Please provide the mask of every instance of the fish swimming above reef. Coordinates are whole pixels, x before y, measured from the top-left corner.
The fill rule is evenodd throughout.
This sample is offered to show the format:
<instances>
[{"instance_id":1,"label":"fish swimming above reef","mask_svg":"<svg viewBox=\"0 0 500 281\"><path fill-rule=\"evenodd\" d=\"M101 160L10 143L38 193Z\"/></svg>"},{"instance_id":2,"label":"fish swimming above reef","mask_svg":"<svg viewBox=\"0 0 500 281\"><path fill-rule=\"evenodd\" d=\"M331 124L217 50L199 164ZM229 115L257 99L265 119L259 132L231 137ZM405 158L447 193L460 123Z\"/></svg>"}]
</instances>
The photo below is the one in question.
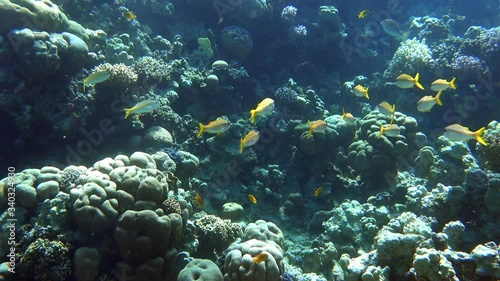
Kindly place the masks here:
<instances>
[{"instance_id":1,"label":"fish swimming above reef","mask_svg":"<svg viewBox=\"0 0 500 281\"><path fill-rule=\"evenodd\" d=\"M384 101L378 105L378 108L379 112L387 116L393 116L395 112L395 105L392 105L385 101Z\"/></svg>"},{"instance_id":2,"label":"fish swimming above reef","mask_svg":"<svg viewBox=\"0 0 500 281\"><path fill-rule=\"evenodd\" d=\"M318 187L313 193L313 196L316 197L317 197L322 193L323 189L322 187Z\"/></svg>"},{"instance_id":3,"label":"fish swimming above reef","mask_svg":"<svg viewBox=\"0 0 500 281\"><path fill-rule=\"evenodd\" d=\"M403 74L399 75L396 79L395 85L399 87L400 88L406 89L407 88L413 88L411 87L416 86L420 89L424 90L424 88L419 82L419 73L417 73L414 78L407 74Z\"/></svg>"},{"instance_id":4,"label":"fish swimming above reef","mask_svg":"<svg viewBox=\"0 0 500 281\"><path fill-rule=\"evenodd\" d=\"M257 204L257 200L255 196L251 194L250 195L249 193L248 198L253 204Z\"/></svg>"},{"instance_id":5,"label":"fish swimming above reef","mask_svg":"<svg viewBox=\"0 0 500 281\"><path fill-rule=\"evenodd\" d=\"M197 208L203 209L204 207L204 203L203 199L199 193L197 193L194 198L197 206L199 207Z\"/></svg>"},{"instance_id":6,"label":"fish swimming above reef","mask_svg":"<svg viewBox=\"0 0 500 281\"><path fill-rule=\"evenodd\" d=\"M268 256L269 255L265 252L261 252L261 253L257 255L252 259L254 264L258 264L259 263L267 260Z\"/></svg>"},{"instance_id":7,"label":"fish swimming above reef","mask_svg":"<svg viewBox=\"0 0 500 281\"><path fill-rule=\"evenodd\" d=\"M85 91L86 86L94 85L105 81L109 79L110 77L110 72L108 71L99 71L91 73L87 78L86 77L83 81L83 91Z\"/></svg>"},{"instance_id":8,"label":"fish swimming above reef","mask_svg":"<svg viewBox=\"0 0 500 281\"><path fill-rule=\"evenodd\" d=\"M369 10L365 10L361 11L358 15L358 18L361 19L365 18L369 13Z\"/></svg>"},{"instance_id":9,"label":"fish swimming above reef","mask_svg":"<svg viewBox=\"0 0 500 281\"><path fill-rule=\"evenodd\" d=\"M434 91L441 91L446 90L450 88L456 90L456 88L455 84L456 78L454 78L449 82L444 79L438 79L434 81L431 85L431 89Z\"/></svg>"},{"instance_id":10,"label":"fish swimming above reef","mask_svg":"<svg viewBox=\"0 0 500 281\"><path fill-rule=\"evenodd\" d=\"M147 113L153 111L158 107L158 103L154 100L145 100L143 101L138 103L131 108L126 108L124 109L125 113L125 118L123 119L127 119L131 114L136 114Z\"/></svg>"},{"instance_id":11,"label":"fish swimming above reef","mask_svg":"<svg viewBox=\"0 0 500 281\"><path fill-rule=\"evenodd\" d=\"M308 120L309 132L308 130L307 139L308 139L312 136L313 132L325 132L327 128L327 124L325 121L321 120L317 120L312 123Z\"/></svg>"},{"instance_id":12,"label":"fish swimming above reef","mask_svg":"<svg viewBox=\"0 0 500 281\"><path fill-rule=\"evenodd\" d=\"M447 138L453 141L467 141L473 139L474 139L485 146L487 146L487 144L483 138L482 135L483 135L486 128L484 127L483 127L478 130L474 132L471 132L468 128L458 124L452 124L454 125L447 126L444 130L443 135Z\"/></svg>"},{"instance_id":13,"label":"fish swimming above reef","mask_svg":"<svg viewBox=\"0 0 500 281\"><path fill-rule=\"evenodd\" d=\"M425 96L420 99L417 103L417 110L421 112L430 112L436 103L437 104L441 106L443 105L442 101L440 99L442 92L442 90L437 93L435 97L428 95L430 96Z\"/></svg>"},{"instance_id":14,"label":"fish swimming above reef","mask_svg":"<svg viewBox=\"0 0 500 281\"><path fill-rule=\"evenodd\" d=\"M394 37L401 38L403 42L404 41L408 38L409 32L403 32L400 27L398 23L394 20L392 19L386 19L382 21L381 20L380 24L383 30L388 34Z\"/></svg>"},{"instance_id":15,"label":"fish swimming above reef","mask_svg":"<svg viewBox=\"0 0 500 281\"><path fill-rule=\"evenodd\" d=\"M246 147L249 147L257 143L259 139L259 132L254 130L251 130L246 136L240 140L240 153L243 153L243 149Z\"/></svg>"},{"instance_id":16,"label":"fish swimming above reef","mask_svg":"<svg viewBox=\"0 0 500 281\"><path fill-rule=\"evenodd\" d=\"M351 125L355 124L355 118L351 113L347 112L346 113L344 109L343 108L343 113L341 117L347 124L347 125Z\"/></svg>"},{"instance_id":17,"label":"fish swimming above reef","mask_svg":"<svg viewBox=\"0 0 500 281\"><path fill-rule=\"evenodd\" d=\"M134 20L138 17L135 15L136 14L130 11L128 11L123 13L123 17L128 20Z\"/></svg>"},{"instance_id":18,"label":"fish swimming above reef","mask_svg":"<svg viewBox=\"0 0 500 281\"><path fill-rule=\"evenodd\" d=\"M215 120L210 122L206 125L204 125L201 123L199 123L199 131L196 137L200 137L204 132L215 134L221 134L226 131L230 128L230 122L227 120L220 117Z\"/></svg>"},{"instance_id":19,"label":"fish swimming above reef","mask_svg":"<svg viewBox=\"0 0 500 281\"><path fill-rule=\"evenodd\" d=\"M266 98L258 104L256 109L250 111L251 117L251 123L255 123L254 122L257 116L265 116L273 112L275 105L274 100L270 98Z\"/></svg>"},{"instance_id":20,"label":"fish swimming above reef","mask_svg":"<svg viewBox=\"0 0 500 281\"><path fill-rule=\"evenodd\" d=\"M399 135L400 133L400 129L398 125L394 124L389 124L387 125L383 125L380 127L380 131L378 137L382 137L380 136L385 135L392 137L395 137Z\"/></svg>"},{"instance_id":21,"label":"fish swimming above reef","mask_svg":"<svg viewBox=\"0 0 500 281\"><path fill-rule=\"evenodd\" d=\"M358 97L367 97L365 98L369 99L369 95L368 93L369 87L364 88L364 87L358 84L358 85L355 86L353 90L354 95Z\"/></svg>"}]
</instances>

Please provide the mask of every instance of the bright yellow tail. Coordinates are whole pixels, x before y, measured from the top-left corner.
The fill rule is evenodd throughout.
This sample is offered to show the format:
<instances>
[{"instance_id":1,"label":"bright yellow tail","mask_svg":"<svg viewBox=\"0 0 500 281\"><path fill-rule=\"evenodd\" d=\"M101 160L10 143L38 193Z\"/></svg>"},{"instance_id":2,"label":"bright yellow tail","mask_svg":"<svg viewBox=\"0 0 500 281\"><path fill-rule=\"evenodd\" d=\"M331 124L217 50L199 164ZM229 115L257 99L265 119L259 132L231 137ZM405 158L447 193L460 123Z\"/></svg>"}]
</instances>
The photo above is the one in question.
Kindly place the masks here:
<instances>
[{"instance_id":1,"label":"bright yellow tail","mask_svg":"<svg viewBox=\"0 0 500 281\"><path fill-rule=\"evenodd\" d=\"M243 151L244 147L244 139L242 139L244 138L240 139L240 155Z\"/></svg>"},{"instance_id":2,"label":"bright yellow tail","mask_svg":"<svg viewBox=\"0 0 500 281\"><path fill-rule=\"evenodd\" d=\"M450 87L455 90L456 90L456 85L455 84L456 78L454 77L450 82Z\"/></svg>"},{"instance_id":3,"label":"bright yellow tail","mask_svg":"<svg viewBox=\"0 0 500 281\"><path fill-rule=\"evenodd\" d=\"M308 119L309 132L308 130L307 139L309 139L311 137L313 132L312 124Z\"/></svg>"},{"instance_id":4,"label":"bright yellow tail","mask_svg":"<svg viewBox=\"0 0 500 281\"><path fill-rule=\"evenodd\" d=\"M369 94L368 93L369 87L367 87L365 92L365 96L369 101Z\"/></svg>"},{"instance_id":5,"label":"bright yellow tail","mask_svg":"<svg viewBox=\"0 0 500 281\"><path fill-rule=\"evenodd\" d=\"M443 91L439 91L436 96L435 99L436 103L440 106L444 105L443 104L441 100L440 99L442 92Z\"/></svg>"},{"instance_id":6,"label":"bright yellow tail","mask_svg":"<svg viewBox=\"0 0 500 281\"><path fill-rule=\"evenodd\" d=\"M199 123L199 131L197 135L197 139L198 138L202 135L205 130L205 126L201 123Z\"/></svg>"},{"instance_id":7,"label":"bright yellow tail","mask_svg":"<svg viewBox=\"0 0 500 281\"><path fill-rule=\"evenodd\" d=\"M250 111L251 115L251 123L253 124L255 120L257 113L257 111L256 110L252 110Z\"/></svg>"},{"instance_id":8,"label":"bright yellow tail","mask_svg":"<svg viewBox=\"0 0 500 281\"><path fill-rule=\"evenodd\" d=\"M419 80L419 73L417 73L414 79L415 84L419 89L424 90L424 87L420 84L418 80Z\"/></svg>"},{"instance_id":9,"label":"bright yellow tail","mask_svg":"<svg viewBox=\"0 0 500 281\"><path fill-rule=\"evenodd\" d=\"M133 113L133 108L125 108L124 110L125 114L125 118L123 119L127 119L129 116L130 115Z\"/></svg>"},{"instance_id":10,"label":"bright yellow tail","mask_svg":"<svg viewBox=\"0 0 500 281\"><path fill-rule=\"evenodd\" d=\"M476 140L482 144L482 145L487 146L487 144L483 138L482 135L483 135L486 128L484 127L481 128L475 132L474 131L474 136Z\"/></svg>"}]
</instances>

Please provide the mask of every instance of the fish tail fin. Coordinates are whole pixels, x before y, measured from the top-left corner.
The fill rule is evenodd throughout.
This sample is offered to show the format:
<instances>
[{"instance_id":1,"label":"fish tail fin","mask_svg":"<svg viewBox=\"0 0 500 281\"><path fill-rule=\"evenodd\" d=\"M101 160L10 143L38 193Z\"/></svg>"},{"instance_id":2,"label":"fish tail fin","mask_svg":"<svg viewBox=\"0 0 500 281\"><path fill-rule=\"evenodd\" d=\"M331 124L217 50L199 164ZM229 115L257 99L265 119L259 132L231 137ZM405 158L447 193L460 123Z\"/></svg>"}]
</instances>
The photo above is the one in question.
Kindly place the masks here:
<instances>
[{"instance_id":1,"label":"fish tail fin","mask_svg":"<svg viewBox=\"0 0 500 281\"><path fill-rule=\"evenodd\" d=\"M382 125L381 124L380 131L377 137L379 138L383 135L384 131L384 126Z\"/></svg>"},{"instance_id":2,"label":"fish tail fin","mask_svg":"<svg viewBox=\"0 0 500 281\"><path fill-rule=\"evenodd\" d=\"M124 119L127 119L133 112L133 108L126 108L124 109L125 115Z\"/></svg>"},{"instance_id":3,"label":"fish tail fin","mask_svg":"<svg viewBox=\"0 0 500 281\"><path fill-rule=\"evenodd\" d=\"M342 110L342 118L343 120L345 116L345 112L346 114L344 107Z\"/></svg>"},{"instance_id":4,"label":"fish tail fin","mask_svg":"<svg viewBox=\"0 0 500 281\"><path fill-rule=\"evenodd\" d=\"M419 74L418 72L415 76L414 80L415 84L419 89L424 90L424 88L419 82Z\"/></svg>"},{"instance_id":5,"label":"fish tail fin","mask_svg":"<svg viewBox=\"0 0 500 281\"><path fill-rule=\"evenodd\" d=\"M255 120L257 112L256 110L252 110L250 111L251 117L251 123L253 124Z\"/></svg>"},{"instance_id":6,"label":"fish tail fin","mask_svg":"<svg viewBox=\"0 0 500 281\"><path fill-rule=\"evenodd\" d=\"M365 93L365 97L369 100L369 93L368 95L369 85L366 89Z\"/></svg>"},{"instance_id":7,"label":"fish tail fin","mask_svg":"<svg viewBox=\"0 0 500 281\"><path fill-rule=\"evenodd\" d=\"M312 124L308 119L309 132L308 130L307 139L309 139L311 137L313 132Z\"/></svg>"},{"instance_id":8,"label":"fish tail fin","mask_svg":"<svg viewBox=\"0 0 500 281\"><path fill-rule=\"evenodd\" d=\"M409 38L411 31L409 30L407 31L402 33L401 36L402 42L404 42Z\"/></svg>"},{"instance_id":9,"label":"fish tail fin","mask_svg":"<svg viewBox=\"0 0 500 281\"><path fill-rule=\"evenodd\" d=\"M83 92L85 92L86 86L85 82L83 82Z\"/></svg>"},{"instance_id":10,"label":"fish tail fin","mask_svg":"<svg viewBox=\"0 0 500 281\"><path fill-rule=\"evenodd\" d=\"M482 144L482 145L487 146L487 145L483 137L482 137L484 133L484 132L486 129L487 128L483 127L481 128L475 132L474 131L474 136L476 140Z\"/></svg>"},{"instance_id":11,"label":"fish tail fin","mask_svg":"<svg viewBox=\"0 0 500 281\"><path fill-rule=\"evenodd\" d=\"M435 99L436 103L440 106L444 105L443 104L440 98L442 93L442 91L439 91L436 96Z\"/></svg>"},{"instance_id":12,"label":"fish tail fin","mask_svg":"<svg viewBox=\"0 0 500 281\"><path fill-rule=\"evenodd\" d=\"M197 139L198 138L203 134L205 130L205 127L200 121L199 126L199 131L197 135Z\"/></svg>"},{"instance_id":13,"label":"fish tail fin","mask_svg":"<svg viewBox=\"0 0 500 281\"><path fill-rule=\"evenodd\" d=\"M242 137L240 140L240 155L243 151L244 147L244 140Z\"/></svg>"},{"instance_id":14,"label":"fish tail fin","mask_svg":"<svg viewBox=\"0 0 500 281\"><path fill-rule=\"evenodd\" d=\"M454 77L450 82L450 87L455 90L456 90L456 84L455 86L456 77Z\"/></svg>"}]
</instances>

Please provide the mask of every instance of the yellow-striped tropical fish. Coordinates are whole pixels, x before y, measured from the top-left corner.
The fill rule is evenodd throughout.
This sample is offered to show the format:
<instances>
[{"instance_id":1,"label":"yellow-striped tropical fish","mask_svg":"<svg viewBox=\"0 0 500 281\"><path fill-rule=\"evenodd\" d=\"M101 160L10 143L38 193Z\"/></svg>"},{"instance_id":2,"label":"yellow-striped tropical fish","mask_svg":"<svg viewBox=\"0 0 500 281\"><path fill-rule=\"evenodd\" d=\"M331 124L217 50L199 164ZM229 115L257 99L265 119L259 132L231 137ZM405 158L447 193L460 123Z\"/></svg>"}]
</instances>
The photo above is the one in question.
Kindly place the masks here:
<instances>
[{"instance_id":1,"label":"yellow-striped tropical fish","mask_svg":"<svg viewBox=\"0 0 500 281\"><path fill-rule=\"evenodd\" d=\"M251 123L255 123L254 122L257 116L264 116L269 114L273 112L275 105L274 100L270 98L266 98L258 104L256 109L250 111L251 117Z\"/></svg>"},{"instance_id":2,"label":"yellow-striped tropical fish","mask_svg":"<svg viewBox=\"0 0 500 281\"><path fill-rule=\"evenodd\" d=\"M240 153L242 153L244 148L247 147L251 146L257 143L259 139L259 132L254 130L251 130L246 136L240 140Z\"/></svg>"},{"instance_id":3,"label":"yellow-striped tropical fish","mask_svg":"<svg viewBox=\"0 0 500 281\"><path fill-rule=\"evenodd\" d=\"M308 130L307 139L308 139L312 136L313 132L325 132L327 128L327 124L325 121L321 120L317 120L312 123L308 120L309 132Z\"/></svg>"},{"instance_id":4,"label":"yellow-striped tropical fish","mask_svg":"<svg viewBox=\"0 0 500 281\"><path fill-rule=\"evenodd\" d=\"M458 124L452 124L454 125L447 126L444 130L444 131L443 135L447 138L453 141L467 141L473 139L474 139L485 146L487 146L487 144L483 138L484 137L482 137L486 128L484 127L483 127L478 130L474 132L471 132L468 128Z\"/></svg>"},{"instance_id":5,"label":"yellow-striped tropical fish","mask_svg":"<svg viewBox=\"0 0 500 281\"><path fill-rule=\"evenodd\" d=\"M420 89L424 90L424 88L419 82L419 73L417 73L414 78L407 74L402 74L396 78L396 80L395 84L397 87L406 89L407 88L413 88L411 87L416 86Z\"/></svg>"},{"instance_id":6,"label":"yellow-striped tropical fish","mask_svg":"<svg viewBox=\"0 0 500 281\"><path fill-rule=\"evenodd\" d=\"M138 114L150 112L154 110L158 107L158 103L154 100L145 100L143 101L138 103L131 108L126 108L124 109L125 113L125 118L123 119L127 119L131 114Z\"/></svg>"},{"instance_id":7,"label":"yellow-striped tropical fish","mask_svg":"<svg viewBox=\"0 0 500 281\"><path fill-rule=\"evenodd\" d=\"M215 120L210 122L206 125L204 125L201 123L199 123L199 131L196 137L200 137L204 132L216 134L220 134L226 131L230 128L230 122L227 120L220 117Z\"/></svg>"},{"instance_id":8,"label":"yellow-striped tropical fish","mask_svg":"<svg viewBox=\"0 0 500 281\"><path fill-rule=\"evenodd\" d=\"M85 91L86 86L95 85L95 84L103 82L109 79L110 77L110 72L108 71L98 71L92 73L86 78L83 81L83 91Z\"/></svg>"}]
</instances>

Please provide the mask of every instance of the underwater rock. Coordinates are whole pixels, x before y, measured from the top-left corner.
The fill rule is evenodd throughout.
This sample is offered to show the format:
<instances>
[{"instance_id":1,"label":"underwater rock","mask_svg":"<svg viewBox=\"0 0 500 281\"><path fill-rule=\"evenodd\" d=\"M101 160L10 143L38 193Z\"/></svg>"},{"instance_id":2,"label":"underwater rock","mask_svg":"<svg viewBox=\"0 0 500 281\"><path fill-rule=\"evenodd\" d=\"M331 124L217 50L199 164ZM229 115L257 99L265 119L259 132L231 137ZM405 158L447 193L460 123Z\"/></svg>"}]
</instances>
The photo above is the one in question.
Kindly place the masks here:
<instances>
[{"instance_id":1,"label":"underwater rock","mask_svg":"<svg viewBox=\"0 0 500 281\"><path fill-rule=\"evenodd\" d=\"M99 274L99 268L101 257L97 249L95 248L80 247L75 251L73 259L74 269L74 276L76 281L91 281L96 280Z\"/></svg>"},{"instance_id":2,"label":"underwater rock","mask_svg":"<svg viewBox=\"0 0 500 281\"><path fill-rule=\"evenodd\" d=\"M185 268L181 270L177 278L177 281L219 281L223 281L223 276L221 272L215 263L210 260L204 259L194 259L188 263Z\"/></svg>"},{"instance_id":3,"label":"underwater rock","mask_svg":"<svg viewBox=\"0 0 500 281\"><path fill-rule=\"evenodd\" d=\"M253 48L253 41L251 37L249 32L245 29L239 26L233 25L225 27L222 31L222 45L225 51L229 56L241 61L248 57L251 53Z\"/></svg>"},{"instance_id":4,"label":"underwater rock","mask_svg":"<svg viewBox=\"0 0 500 281\"><path fill-rule=\"evenodd\" d=\"M456 276L456 273L451 262L446 259L440 252L434 249L419 248L416 252L414 257L413 266L410 271L415 273L419 278L426 278L429 280L443 281L450 280L457 281L461 280Z\"/></svg>"},{"instance_id":5,"label":"underwater rock","mask_svg":"<svg viewBox=\"0 0 500 281\"><path fill-rule=\"evenodd\" d=\"M176 155L177 154L179 158L177 160L177 167L176 172L177 176L181 179L186 179L191 177L194 176L200 164L200 160L194 155L186 151L177 151Z\"/></svg>"},{"instance_id":6,"label":"underwater rock","mask_svg":"<svg viewBox=\"0 0 500 281\"><path fill-rule=\"evenodd\" d=\"M222 207L222 216L223 218L232 220L232 221L241 219L244 214L244 210L242 206L240 204L233 202L226 202Z\"/></svg>"},{"instance_id":7,"label":"underwater rock","mask_svg":"<svg viewBox=\"0 0 500 281\"><path fill-rule=\"evenodd\" d=\"M253 223L249 223L245 229L242 237L242 241L244 241L252 239L256 239L262 241L269 244L274 244L282 252L284 241L284 237L283 233L275 224L271 222L267 222L263 220L258 220Z\"/></svg>"},{"instance_id":8,"label":"underwater rock","mask_svg":"<svg viewBox=\"0 0 500 281\"><path fill-rule=\"evenodd\" d=\"M223 251L237 238L242 235L242 229L240 225L233 223L229 220L225 220L213 215L206 215L198 219L194 220L197 235L200 242L197 253L203 256L212 256L214 250L219 253Z\"/></svg>"},{"instance_id":9,"label":"underwater rock","mask_svg":"<svg viewBox=\"0 0 500 281\"><path fill-rule=\"evenodd\" d=\"M140 152L134 152L130 157L130 164L145 169L156 169L156 163L152 157L152 156L146 153Z\"/></svg>"},{"instance_id":10,"label":"underwater rock","mask_svg":"<svg viewBox=\"0 0 500 281\"><path fill-rule=\"evenodd\" d=\"M258 281L262 280L271 281L281 281L284 273L284 263L282 251L271 244L256 239L252 239L247 241L234 245L227 249L228 253L225 257L224 266L224 280L233 281L245 280L250 281ZM264 261L254 265L253 258L261 253L266 253L268 258Z\"/></svg>"},{"instance_id":11,"label":"underwater rock","mask_svg":"<svg viewBox=\"0 0 500 281\"><path fill-rule=\"evenodd\" d=\"M478 245L472 250L471 255L477 266L476 273L479 276L491 276L494 278L500 278L500 268L498 265L500 261L499 247L493 242L489 242L482 245Z\"/></svg>"},{"instance_id":12,"label":"underwater rock","mask_svg":"<svg viewBox=\"0 0 500 281\"><path fill-rule=\"evenodd\" d=\"M152 126L144 133L143 142L145 146L157 149L161 148L170 147L174 142L172 136L169 131L162 127L158 126Z\"/></svg>"},{"instance_id":13,"label":"underwater rock","mask_svg":"<svg viewBox=\"0 0 500 281\"><path fill-rule=\"evenodd\" d=\"M18 65L25 75L30 79L50 76L53 75L65 75L70 76L81 70L86 60L88 52L88 48L84 41L72 34L66 32L62 34L32 31L26 28L19 30L15 30L9 33L9 38L16 43L14 47L19 61Z\"/></svg>"},{"instance_id":14,"label":"underwater rock","mask_svg":"<svg viewBox=\"0 0 500 281\"><path fill-rule=\"evenodd\" d=\"M49 32L58 32L65 31L69 25L69 21L66 15L60 10L58 6L53 3L49 0L38 1L34 0L18 0L14 1L10 0L0 0L0 33L7 33L15 29L21 29L26 27Z\"/></svg>"}]
</instances>

